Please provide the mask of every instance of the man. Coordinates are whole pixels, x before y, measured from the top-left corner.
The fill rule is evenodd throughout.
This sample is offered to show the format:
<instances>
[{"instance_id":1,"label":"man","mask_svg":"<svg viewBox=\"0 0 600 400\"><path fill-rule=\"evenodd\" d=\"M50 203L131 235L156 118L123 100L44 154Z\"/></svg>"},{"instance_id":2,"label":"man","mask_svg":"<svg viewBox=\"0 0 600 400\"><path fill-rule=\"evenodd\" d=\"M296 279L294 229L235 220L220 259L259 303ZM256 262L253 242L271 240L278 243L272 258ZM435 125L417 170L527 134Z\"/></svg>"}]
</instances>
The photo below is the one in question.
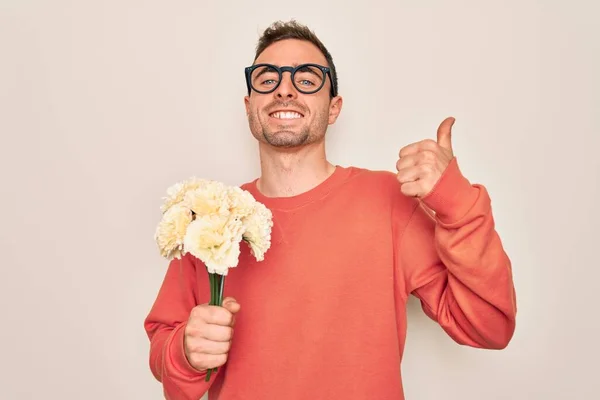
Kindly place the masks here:
<instances>
[{"instance_id":1,"label":"man","mask_svg":"<svg viewBox=\"0 0 600 400\"><path fill-rule=\"evenodd\" d=\"M189 255L171 264L145 326L151 341L150 367L168 399L198 399L208 391L211 399L228 400L361 399L396 400L404 398L400 367L406 335L406 302L410 293L420 299L424 312L438 323L458 343L479 348L502 349L510 342L515 328L516 303L510 264L494 226L488 193L483 186L469 183L458 168L451 141L452 117L441 122L435 140L426 139L401 148L395 173L334 165L326 159L324 139L327 127L335 122L343 106L338 92L336 70L330 53L310 30L296 22L274 24L261 36L253 65L245 70L248 94L244 99L250 130L260 145L261 177L242 186L273 212L272 244L263 262L256 263L244 247L238 267L231 270L226 280L226 297L222 307L208 306L209 284L205 266ZM206 370L219 367L206 381Z\"/></svg>"}]
</instances>

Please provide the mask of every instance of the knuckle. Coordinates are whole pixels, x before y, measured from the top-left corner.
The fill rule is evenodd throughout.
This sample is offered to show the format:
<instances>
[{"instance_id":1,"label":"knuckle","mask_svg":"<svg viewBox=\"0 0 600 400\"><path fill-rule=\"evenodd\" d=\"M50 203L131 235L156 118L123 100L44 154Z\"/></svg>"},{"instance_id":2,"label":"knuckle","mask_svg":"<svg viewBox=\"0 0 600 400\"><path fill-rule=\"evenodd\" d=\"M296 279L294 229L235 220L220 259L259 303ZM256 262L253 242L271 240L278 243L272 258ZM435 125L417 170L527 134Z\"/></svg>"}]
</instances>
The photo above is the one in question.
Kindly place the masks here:
<instances>
[{"instance_id":1,"label":"knuckle","mask_svg":"<svg viewBox=\"0 0 600 400\"><path fill-rule=\"evenodd\" d=\"M219 327L215 327L213 339L217 341L222 342L226 341L230 339L229 334L229 332L231 328L227 326L217 326Z\"/></svg>"},{"instance_id":2,"label":"knuckle","mask_svg":"<svg viewBox=\"0 0 600 400\"><path fill-rule=\"evenodd\" d=\"M230 325L232 321L233 317L233 313L227 309L223 308L222 307L220 314L219 318L220 318L222 324L225 325Z\"/></svg>"},{"instance_id":3,"label":"knuckle","mask_svg":"<svg viewBox=\"0 0 600 400\"><path fill-rule=\"evenodd\" d=\"M201 352L198 347L197 343L189 341L187 344L188 351L191 357L198 357L198 356Z\"/></svg>"},{"instance_id":4,"label":"knuckle","mask_svg":"<svg viewBox=\"0 0 600 400\"><path fill-rule=\"evenodd\" d=\"M221 309L218 317L220 322L224 325L230 325L233 315L229 310L222 308L224 309Z\"/></svg>"},{"instance_id":5,"label":"knuckle","mask_svg":"<svg viewBox=\"0 0 600 400\"><path fill-rule=\"evenodd\" d=\"M231 327L234 322L235 318L235 316L232 312L228 311L227 314L227 325Z\"/></svg>"},{"instance_id":6,"label":"knuckle","mask_svg":"<svg viewBox=\"0 0 600 400\"><path fill-rule=\"evenodd\" d=\"M211 320L215 319L215 318L218 314L218 310L216 307L212 306L211 307L207 307L207 314L211 319Z\"/></svg>"},{"instance_id":7,"label":"knuckle","mask_svg":"<svg viewBox=\"0 0 600 400\"><path fill-rule=\"evenodd\" d=\"M435 159L435 155L432 151L426 150L421 153L421 157L423 161L430 162L434 160Z\"/></svg>"},{"instance_id":8,"label":"knuckle","mask_svg":"<svg viewBox=\"0 0 600 400\"><path fill-rule=\"evenodd\" d=\"M214 340L215 335L215 331L214 326L208 325L206 325L202 335L202 337L208 340Z\"/></svg>"},{"instance_id":9,"label":"knuckle","mask_svg":"<svg viewBox=\"0 0 600 400\"><path fill-rule=\"evenodd\" d=\"M189 335L189 336L185 338L185 341L186 347L190 352L194 353L198 351L198 343L199 337L195 335Z\"/></svg>"},{"instance_id":10,"label":"knuckle","mask_svg":"<svg viewBox=\"0 0 600 400\"><path fill-rule=\"evenodd\" d=\"M203 358L200 354L194 353L189 356L190 364L196 368L200 369L205 368L205 363L204 356Z\"/></svg>"},{"instance_id":11,"label":"knuckle","mask_svg":"<svg viewBox=\"0 0 600 400\"><path fill-rule=\"evenodd\" d=\"M192 319L196 319L198 318L201 311L200 311L198 306L197 306L193 308L190 313L190 318Z\"/></svg>"},{"instance_id":12,"label":"knuckle","mask_svg":"<svg viewBox=\"0 0 600 400\"><path fill-rule=\"evenodd\" d=\"M227 325L230 323L231 317L231 313L227 310L223 308L215 308L211 310L211 322L215 324L223 325Z\"/></svg>"},{"instance_id":13,"label":"knuckle","mask_svg":"<svg viewBox=\"0 0 600 400\"><path fill-rule=\"evenodd\" d=\"M204 320L206 317L207 313L207 309L205 305L201 305L193 308L191 312L191 317L196 321Z\"/></svg>"},{"instance_id":14,"label":"knuckle","mask_svg":"<svg viewBox=\"0 0 600 400\"><path fill-rule=\"evenodd\" d=\"M206 339L220 342L230 340L229 332L232 328L225 326L211 325L207 331Z\"/></svg>"},{"instance_id":15,"label":"knuckle","mask_svg":"<svg viewBox=\"0 0 600 400\"><path fill-rule=\"evenodd\" d=\"M200 336L201 333L201 329L197 326L188 323L185 327L184 331L184 335L188 337L192 338Z\"/></svg>"},{"instance_id":16,"label":"knuckle","mask_svg":"<svg viewBox=\"0 0 600 400\"><path fill-rule=\"evenodd\" d=\"M233 328L231 327L226 327L225 338L227 340L231 340L233 336Z\"/></svg>"},{"instance_id":17,"label":"knuckle","mask_svg":"<svg viewBox=\"0 0 600 400\"><path fill-rule=\"evenodd\" d=\"M233 330L231 327L227 326L221 326L219 327L215 327L216 329L215 330L213 339L220 342L225 342L231 340L232 336L232 332Z\"/></svg>"},{"instance_id":18,"label":"knuckle","mask_svg":"<svg viewBox=\"0 0 600 400\"><path fill-rule=\"evenodd\" d=\"M213 342L214 346L212 348L212 354L215 355L223 355L228 353L230 349L230 342Z\"/></svg>"},{"instance_id":19,"label":"knuckle","mask_svg":"<svg viewBox=\"0 0 600 400\"><path fill-rule=\"evenodd\" d=\"M200 341L196 341L193 345L194 352L200 354L206 354L208 351L207 341L205 340L198 340Z\"/></svg>"}]
</instances>

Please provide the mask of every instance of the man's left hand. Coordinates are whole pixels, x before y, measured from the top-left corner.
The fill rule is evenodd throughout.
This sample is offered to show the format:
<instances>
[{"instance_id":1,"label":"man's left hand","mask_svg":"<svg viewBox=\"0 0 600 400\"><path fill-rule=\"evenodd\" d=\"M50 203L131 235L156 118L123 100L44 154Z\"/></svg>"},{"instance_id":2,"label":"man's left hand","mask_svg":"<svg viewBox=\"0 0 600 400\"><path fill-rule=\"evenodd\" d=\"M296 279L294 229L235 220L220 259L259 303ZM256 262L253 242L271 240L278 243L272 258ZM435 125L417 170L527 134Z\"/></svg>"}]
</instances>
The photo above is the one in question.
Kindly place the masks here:
<instances>
[{"instance_id":1,"label":"man's left hand","mask_svg":"<svg viewBox=\"0 0 600 400\"><path fill-rule=\"evenodd\" d=\"M401 190L405 195L413 197L421 198L428 194L435 186L446 168L454 156L451 141L451 129L454 123L455 119L450 117L444 120L440 125L437 131L437 142L433 140L429 139L410 144L402 148L399 153L399 159L396 165L398 171L397 178L401 185Z\"/></svg>"}]
</instances>

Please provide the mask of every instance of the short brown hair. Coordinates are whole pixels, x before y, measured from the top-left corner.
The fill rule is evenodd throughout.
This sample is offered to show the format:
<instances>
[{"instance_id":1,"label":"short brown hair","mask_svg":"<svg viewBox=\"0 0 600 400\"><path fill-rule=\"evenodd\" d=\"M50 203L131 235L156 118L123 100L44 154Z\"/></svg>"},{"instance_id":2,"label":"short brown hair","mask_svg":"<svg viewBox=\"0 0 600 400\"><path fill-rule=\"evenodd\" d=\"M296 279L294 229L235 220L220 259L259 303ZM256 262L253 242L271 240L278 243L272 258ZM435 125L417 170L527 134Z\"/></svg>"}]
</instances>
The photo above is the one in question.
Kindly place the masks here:
<instances>
[{"instance_id":1,"label":"short brown hair","mask_svg":"<svg viewBox=\"0 0 600 400\"><path fill-rule=\"evenodd\" d=\"M331 77L334 93L338 93L338 81L336 69L331 54L314 32L309 29L306 25L301 24L294 20L290 20L289 22L277 21L264 30L257 44L254 62L258 58L261 53L270 45L278 41L286 39L295 39L308 41L316 46L321 51L325 58L331 71Z\"/></svg>"}]
</instances>

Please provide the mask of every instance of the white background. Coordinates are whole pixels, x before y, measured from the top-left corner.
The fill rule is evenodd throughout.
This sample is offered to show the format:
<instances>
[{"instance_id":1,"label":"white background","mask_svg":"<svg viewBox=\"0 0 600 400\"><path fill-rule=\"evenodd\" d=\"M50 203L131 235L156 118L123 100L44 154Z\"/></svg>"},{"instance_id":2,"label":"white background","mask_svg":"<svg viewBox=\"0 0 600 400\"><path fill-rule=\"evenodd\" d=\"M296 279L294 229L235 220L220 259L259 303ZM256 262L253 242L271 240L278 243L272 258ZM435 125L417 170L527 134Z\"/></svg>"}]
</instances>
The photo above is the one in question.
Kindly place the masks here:
<instances>
[{"instance_id":1,"label":"white background","mask_svg":"<svg viewBox=\"0 0 600 400\"><path fill-rule=\"evenodd\" d=\"M597 399L600 388L597 375L598 345L599 220L600 76L600 7L597 1L360 1L240 1L236 2L128 0L70 1L1 0L0 5L0 151L1 196L0 343L0 399L162 399L161 389L150 373L147 360L148 343L142 324L165 273L166 262L159 257L152 237L159 218L160 199L169 185L194 174L238 185L258 175L257 149L245 122L243 68L251 63L258 34L274 20L295 18L313 28L334 55L345 103L339 121L328 133L328 154L334 163L394 171L398 149L411 142L434 137L437 126L449 114L457 118L452 141L463 173L473 182L484 183L491 193L498 231L513 262L519 309L515 339L504 351L482 351L456 345L411 301L408 340L403 369L407 400Z\"/></svg>"}]
</instances>

